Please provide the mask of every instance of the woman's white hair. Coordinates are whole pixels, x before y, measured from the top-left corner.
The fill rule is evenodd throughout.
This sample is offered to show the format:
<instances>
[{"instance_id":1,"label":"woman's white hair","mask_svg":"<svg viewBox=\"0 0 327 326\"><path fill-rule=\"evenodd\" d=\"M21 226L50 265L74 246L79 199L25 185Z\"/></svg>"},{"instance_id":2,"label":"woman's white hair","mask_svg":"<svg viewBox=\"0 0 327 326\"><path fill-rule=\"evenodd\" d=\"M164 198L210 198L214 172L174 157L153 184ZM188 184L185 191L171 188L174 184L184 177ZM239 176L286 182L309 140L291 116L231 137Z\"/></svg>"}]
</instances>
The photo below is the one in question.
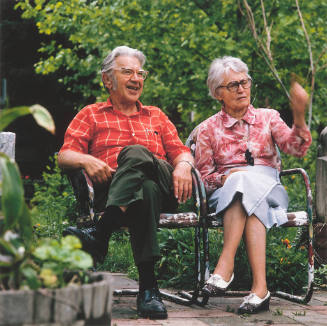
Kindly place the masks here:
<instances>
[{"instance_id":1,"label":"woman's white hair","mask_svg":"<svg viewBox=\"0 0 327 326\"><path fill-rule=\"evenodd\" d=\"M248 66L240 59L235 57L229 56L225 56L221 58L216 58L211 64L209 69L207 81L207 85L209 89L209 94L212 98L216 99L216 91L217 87L221 86L226 75L232 70L239 73L245 73L250 79L250 75L248 73Z\"/></svg>"},{"instance_id":2,"label":"woman's white hair","mask_svg":"<svg viewBox=\"0 0 327 326\"><path fill-rule=\"evenodd\" d=\"M118 46L111 51L104 60L101 67L101 74L105 73L113 80L114 88L116 87L116 81L113 75L113 70L115 66L115 59L120 56L123 56L136 57L139 61L142 68L145 63L146 59L146 56L140 51L136 49L128 47L129 46ZM102 80L103 82L103 78L102 76Z\"/></svg>"}]
</instances>

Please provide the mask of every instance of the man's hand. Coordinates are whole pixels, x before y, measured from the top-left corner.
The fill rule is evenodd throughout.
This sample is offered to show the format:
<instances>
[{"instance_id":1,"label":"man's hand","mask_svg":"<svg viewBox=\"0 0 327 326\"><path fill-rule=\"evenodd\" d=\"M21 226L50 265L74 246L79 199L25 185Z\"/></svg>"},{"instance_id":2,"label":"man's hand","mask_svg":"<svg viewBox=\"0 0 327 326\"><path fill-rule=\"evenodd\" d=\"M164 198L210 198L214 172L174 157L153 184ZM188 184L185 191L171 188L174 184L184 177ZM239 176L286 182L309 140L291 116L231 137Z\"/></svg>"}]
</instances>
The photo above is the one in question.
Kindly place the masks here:
<instances>
[{"instance_id":1,"label":"man's hand","mask_svg":"<svg viewBox=\"0 0 327 326\"><path fill-rule=\"evenodd\" d=\"M84 169L93 182L99 184L106 183L110 183L112 178L112 173L116 171L109 167L106 163L99 159L98 159L91 155L77 152L71 150L67 150L58 154L58 163L61 168L69 170L74 169Z\"/></svg>"},{"instance_id":2,"label":"man's hand","mask_svg":"<svg viewBox=\"0 0 327 326\"><path fill-rule=\"evenodd\" d=\"M174 194L176 198L177 198L179 203L184 203L186 200L191 198L192 194L192 186L191 165L185 161L181 161L177 163L173 172L173 178Z\"/></svg>"},{"instance_id":3,"label":"man's hand","mask_svg":"<svg viewBox=\"0 0 327 326\"><path fill-rule=\"evenodd\" d=\"M83 167L88 175L94 183L98 184L109 183L110 183L112 178L112 173L116 171L115 170L108 166L105 162L90 155L87 155L87 157L84 157Z\"/></svg>"}]
</instances>

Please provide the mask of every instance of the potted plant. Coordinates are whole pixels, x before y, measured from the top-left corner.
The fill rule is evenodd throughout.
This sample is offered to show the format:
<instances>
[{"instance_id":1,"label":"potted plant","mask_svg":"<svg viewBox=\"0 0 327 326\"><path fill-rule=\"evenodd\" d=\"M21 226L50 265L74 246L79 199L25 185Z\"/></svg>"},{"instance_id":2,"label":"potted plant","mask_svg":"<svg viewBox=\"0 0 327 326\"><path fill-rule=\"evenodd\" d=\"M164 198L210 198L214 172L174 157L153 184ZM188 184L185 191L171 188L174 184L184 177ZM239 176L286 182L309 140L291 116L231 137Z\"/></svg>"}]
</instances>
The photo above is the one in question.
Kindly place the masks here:
<instances>
[{"instance_id":1,"label":"potted plant","mask_svg":"<svg viewBox=\"0 0 327 326\"><path fill-rule=\"evenodd\" d=\"M4 153L0 153L0 168L2 175L0 186L2 192L1 199L0 222L0 325L11 325L55 323L65 325L72 325L76 321L81 319L92 322L96 320L110 324L111 300L112 292L111 279L105 279L102 274L92 274L88 271L92 264L92 257L81 249L81 244L78 238L68 236L60 240L43 238L39 239L33 232L32 220L29 209L24 199L24 192L22 182L17 164ZM38 123L49 131L54 132L53 120L47 110L39 105L2 110L0 114L0 131L4 129L10 122L19 116L27 114L32 114Z\"/></svg>"}]
</instances>

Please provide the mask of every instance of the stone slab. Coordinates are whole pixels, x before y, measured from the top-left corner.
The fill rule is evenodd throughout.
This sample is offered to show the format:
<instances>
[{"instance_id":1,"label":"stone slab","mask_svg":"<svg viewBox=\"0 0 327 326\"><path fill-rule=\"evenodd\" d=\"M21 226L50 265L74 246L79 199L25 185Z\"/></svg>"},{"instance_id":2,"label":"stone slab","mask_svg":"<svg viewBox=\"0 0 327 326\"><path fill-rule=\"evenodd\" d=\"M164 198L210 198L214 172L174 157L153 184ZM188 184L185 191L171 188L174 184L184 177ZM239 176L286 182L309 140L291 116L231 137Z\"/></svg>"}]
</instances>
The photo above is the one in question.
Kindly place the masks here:
<instances>
[{"instance_id":1,"label":"stone slab","mask_svg":"<svg viewBox=\"0 0 327 326\"><path fill-rule=\"evenodd\" d=\"M107 307L106 306L108 294L108 286L106 282L102 281L103 282L95 283L94 286L93 292L92 313L92 317L95 319L100 318L105 312Z\"/></svg>"},{"instance_id":2,"label":"stone slab","mask_svg":"<svg viewBox=\"0 0 327 326\"><path fill-rule=\"evenodd\" d=\"M41 290L35 291L34 300L34 323L43 323L51 321L52 315L52 306L54 298L54 293L52 290L46 289L39 289Z\"/></svg>"},{"instance_id":3,"label":"stone slab","mask_svg":"<svg viewBox=\"0 0 327 326\"><path fill-rule=\"evenodd\" d=\"M80 295L77 293L81 290L79 288L69 287L64 288L55 290L54 314L54 321L60 323L71 323L76 320L79 312L79 306L80 302L76 298Z\"/></svg>"},{"instance_id":4,"label":"stone slab","mask_svg":"<svg viewBox=\"0 0 327 326\"><path fill-rule=\"evenodd\" d=\"M0 326L6 326L16 324L31 323L33 322L34 292L32 291L18 291L9 290L7 291L0 291Z\"/></svg>"}]
</instances>

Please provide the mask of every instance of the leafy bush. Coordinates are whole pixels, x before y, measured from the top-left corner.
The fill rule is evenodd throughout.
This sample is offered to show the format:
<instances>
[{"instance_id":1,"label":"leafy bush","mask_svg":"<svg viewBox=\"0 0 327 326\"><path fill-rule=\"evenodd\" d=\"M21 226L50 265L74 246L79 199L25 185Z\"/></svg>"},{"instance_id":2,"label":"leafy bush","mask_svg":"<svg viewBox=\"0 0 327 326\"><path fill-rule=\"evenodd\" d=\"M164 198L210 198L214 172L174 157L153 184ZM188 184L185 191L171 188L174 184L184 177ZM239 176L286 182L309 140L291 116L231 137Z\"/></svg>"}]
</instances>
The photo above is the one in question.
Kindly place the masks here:
<instances>
[{"instance_id":1,"label":"leafy bush","mask_svg":"<svg viewBox=\"0 0 327 326\"><path fill-rule=\"evenodd\" d=\"M0 153L0 167L2 175L1 191L2 189L0 220L0 290L26 288L36 289L40 287L60 287L74 281L86 281L84 271L92 266L92 257L80 250L81 244L79 240L73 237L66 237L60 241L43 239L34 246L31 213L25 202L23 184L17 164L4 153ZM32 113L36 120L50 131L54 131L53 121L46 109L37 105L29 108L25 107L3 111L0 129L20 115Z\"/></svg>"},{"instance_id":2,"label":"leafy bush","mask_svg":"<svg viewBox=\"0 0 327 326\"><path fill-rule=\"evenodd\" d=\"M319 267L319 268L315 270L315 285L319 286L321 288L326 289L327 287L327 265L325 264L324 264Z\"/></svg>"},{"instance_id":3,"label":"leafy bush","mask_svg":"<svg viewBox=\"0 0 327 326\"><path fill-rule=\"evenodd\" d=\"M41 236L60 238L63 229L70 221L74 221L77 216L76 201L72 188L67 178L63 176L57 162L57 156L55 155L51 160L54 167L46 166L47 171L42 173L42 181L34 183L34 196L31 201L32 208L33 221L37 234Z\"/></svg>"},{"instance_id":4,"label":"leafy bush","mask_svg":"<svg viewBox=\"0 0 327 326\"><path fill-rule=\"evenodd\" d=\"M76 237L70 236L63 238L59 241L53 239L45 238L38 241L36 246L26 247L23 238L17 234L10 231L6 231L3 237L0 238L0 290L13 289L37 289L41 287L54 288L63 287L71 283L88 283L88 277L86 272L92 265L92 259L90 255L81 250L81 243Z\"/></svg>"}]
</instances>

